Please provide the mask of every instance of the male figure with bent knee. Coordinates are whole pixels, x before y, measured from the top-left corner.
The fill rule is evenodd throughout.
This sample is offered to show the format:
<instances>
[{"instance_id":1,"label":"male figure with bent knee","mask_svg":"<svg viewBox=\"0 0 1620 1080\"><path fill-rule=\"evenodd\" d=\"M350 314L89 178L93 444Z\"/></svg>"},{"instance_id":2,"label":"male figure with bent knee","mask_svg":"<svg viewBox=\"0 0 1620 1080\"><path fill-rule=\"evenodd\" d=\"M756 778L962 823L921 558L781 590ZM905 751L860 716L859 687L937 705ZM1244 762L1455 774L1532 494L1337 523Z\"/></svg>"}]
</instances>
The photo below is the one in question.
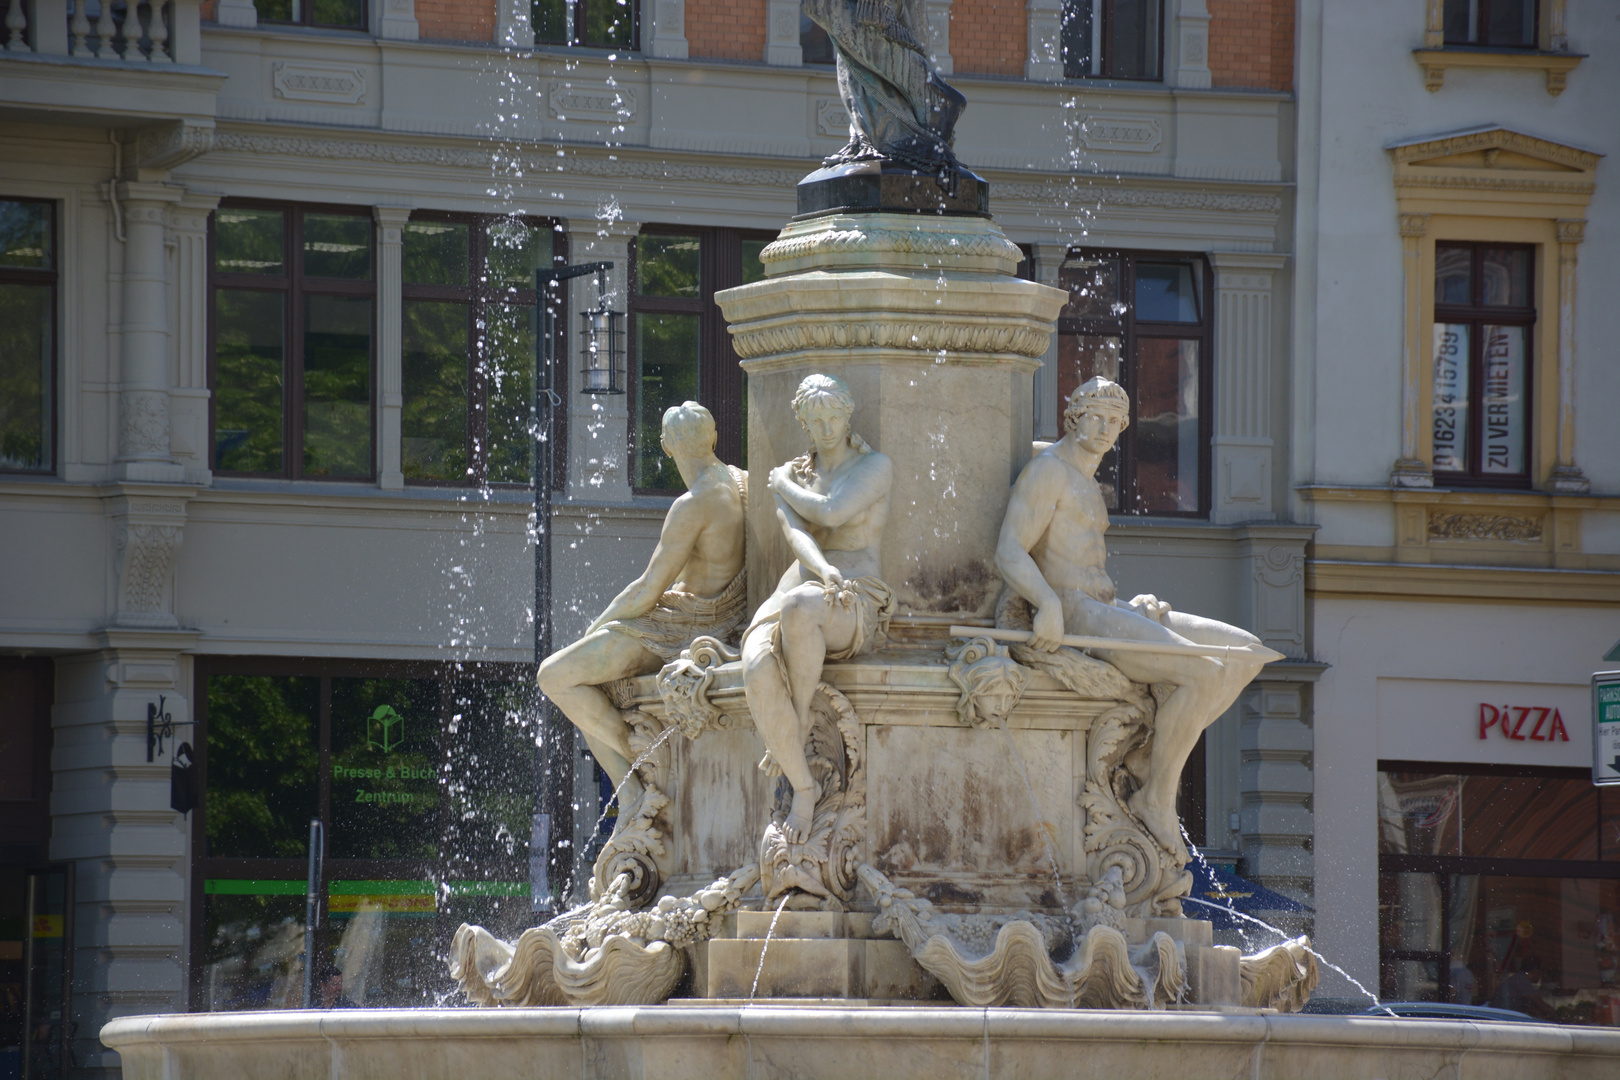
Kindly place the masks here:
<instances>
[{"instance_id":1,"label":"male figure with bent knee","mask_svg":"<svg viewBox=\"0 0 1620 1080\"><path fill-rule=\"evenodd\" d=\"M1107 507L1094 473L1129 421L1129 398L1118 384L1096 376L1074 393L1064 414L1065 436L1030 460L1014 487L998 541L997 565L1006 583L1034 609L1032 647L1055 652L1065 634L1175 643L1257 647L1254 652L1220 659L1198 655L1093 649L1092 653L1140 684L1173 684L1174 690L1157 706L1148 776L1128 806L1167 851L1186 859L1175 803L1182 768L1203 730L1227 709L1273 654L1248 632L1221 622L1176 611L1150 594L1139 595L1127 604L1119 602L1105 567L1104 534L1109 524Z\"/></svg>"},{"instance_id":2,"label":"male figure with bent knee","mask_svg":"<svg viewBox=\"0 0 1620 1080\"><path fill-rule=\"evenodd\" d=\"M700 635L731 641L746 617L744 528L746 473L720 462L714 453L716 428L709 410L689 400L664 412L661 443L689 489L672 504L647 569L614 599L579 640L545 659L538 672L539 687L583 733L591 752L615 785L625 784L622 805L632 805L640 793L635 780L626 781L633 758L627 723L600 687L617 679L656 672Z\"/></svg>"}]
</instances>

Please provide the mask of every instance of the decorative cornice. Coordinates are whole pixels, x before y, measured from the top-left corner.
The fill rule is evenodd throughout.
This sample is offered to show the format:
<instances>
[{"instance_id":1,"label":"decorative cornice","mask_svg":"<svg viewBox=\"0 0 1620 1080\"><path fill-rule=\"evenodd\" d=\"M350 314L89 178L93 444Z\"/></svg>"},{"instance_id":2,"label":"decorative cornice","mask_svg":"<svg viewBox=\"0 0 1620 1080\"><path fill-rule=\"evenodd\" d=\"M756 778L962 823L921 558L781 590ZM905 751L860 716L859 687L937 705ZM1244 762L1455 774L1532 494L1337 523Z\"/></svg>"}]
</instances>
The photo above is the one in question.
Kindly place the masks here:
<instances>
[{"instance_id":1,"label":"decorative cornice","mask_svg":"<svg viewBox=\"0 0 1620 1080\"><path fill-rule=\"evenodd\" d=\"M834 227L797 235L785 235L764 248L759 259L766 265L790 264L813 258L819 267L823 261L836 261L838 256L878 256L889 254L932 260L983 260L997 265L1007 273L1012 273L1023 258L1021 250L1000 232L971 231L966 229L935 230L862 227Z\"/></svg>"},{"instance_id":2,"label":"decorative cornice","mask_svg":"<svg viewBox=\"0 0 1620 1080\"><path fill-rule=\"evenodd\" d=\"M1500 127L1495 127L1389 146L1388 151L1396 162L1404 164L1476 151L1505 149L1590 173L1605 155Z\"/></svg>"},{"instance_id":3,"label":"decorative cornice","mask_svg":"<svg viewBox=\"0 0 1620 1080\"><path fill-rule=\"evenodd\" d=\"M733 346L742 360L789 353L810 349L887 349L931 353L1011 354L1034 358L1044 357L1051 339L1051 331L1029 326L992 326L886 315L882 322L846 321L842 318L825 321L800 321L789 324L733 331Z\"/></svg>"},{"instance_id":4,"label":"decorative cornice","mask_svg":"<svg viewBox=\"0 0 1620 1080\"><path fill-rule=\"evenodd\" d=\"M1577 244L1583 242L1586 223L1586 219L1556 219L1555 223L1557 239L1561 244Z\"/></svg>"},{"instance_id":5,"label":"decorative cornice","mask_svg":"<svg viewBox=\"0 0 1620 1080\"><path fill-rule=\"evenodd\" d=\"M1010 183L992 184L992 196L1048 203L1068 199L1072 201L1078 199L1101 206L1182 210L1206 210L1224 212L1281 213L1283 199L1275 195L1226 193L1195 190L1140 189L1109 186L1077 186L1073 183L1046 182L1042 183Z\"/></svg>"},{"instance_id":6,"label":"decorative cornice","mask_svg":"<svg viewBox=\"0 0 1620 1080\"><path fill-rule=\"evenodd\" d=\"M1514 179L1464 175L1448 176L1420 175L1406 173L1397 177L1396 186L1402 188L1422 188L1464 190L1486 190L1496 192L1517 192L1589 196L1596 190L1593 182Z\"/></svg>"}]
</instances>

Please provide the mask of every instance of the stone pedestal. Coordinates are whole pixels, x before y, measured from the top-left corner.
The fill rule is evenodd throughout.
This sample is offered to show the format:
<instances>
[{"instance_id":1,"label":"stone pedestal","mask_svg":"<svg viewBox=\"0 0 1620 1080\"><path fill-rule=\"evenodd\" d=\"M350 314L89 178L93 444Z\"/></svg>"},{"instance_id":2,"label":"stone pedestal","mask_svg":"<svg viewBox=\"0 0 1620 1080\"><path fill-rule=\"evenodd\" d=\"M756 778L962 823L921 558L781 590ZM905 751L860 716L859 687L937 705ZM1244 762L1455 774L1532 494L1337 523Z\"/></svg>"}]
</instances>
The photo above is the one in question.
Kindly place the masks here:
<instances>
[{"instance_id":1,"label":"stone pedestal","mask_svg":"<svg viewBox=\"0 0 1620 1080\"><path fill-rule=\"evenodd\" d=\"M1010 485L1030 455L1033 426L1033 380L1066 297L1062 291L1014 276L1023 254L991 220L975 216L873 213L824 215L791 223L762 254L767 279L716 294L748 378L748 464L760 492L771 468L807 451L808 440L791 409L796 385L808 374L823 373L845 380L857 401L851 428L895 463L891 510L883 541L883 578L895 591L902 640L907 620L937 625L990 615L1000 584L992 556ZM790 560L769 497L749 501L749 601L756 605L769 595Z\"/></svg>"},{"instance_id":2,"label":"stone pedestal","mask_svg":"<svg viewBox=\"0 0 1620 1080\"><path fill-rule=\"evenodd\" d=\"M917 964L901 941L872 935L872 914L856 912L744 911L736 913L723 935L709 940L703 960L694 965L694 989L705 989L709 1001L818 998L873 1001L925 1001L944 996L939 984Z\"/></svg>"}]
</instances>

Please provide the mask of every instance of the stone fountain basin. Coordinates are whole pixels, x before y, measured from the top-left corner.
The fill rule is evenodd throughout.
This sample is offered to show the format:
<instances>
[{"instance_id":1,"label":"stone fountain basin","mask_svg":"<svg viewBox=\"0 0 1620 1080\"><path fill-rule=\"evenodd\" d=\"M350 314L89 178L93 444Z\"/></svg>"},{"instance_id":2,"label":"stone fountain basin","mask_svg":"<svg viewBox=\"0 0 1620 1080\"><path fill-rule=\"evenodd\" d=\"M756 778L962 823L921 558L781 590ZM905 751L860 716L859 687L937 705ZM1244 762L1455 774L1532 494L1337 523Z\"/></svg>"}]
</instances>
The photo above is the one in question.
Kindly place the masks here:
<instances>
[{"instance_id":1,"label":"stone fountain basin","mask_svg":"<svg viewBox=\"0 0 1620 1080\"><path fill-rule=\"evenodd\" d=\"M700 1080L789 1077L801 1080L1018 1077L1023 1080L1101 1076L1142 1080L1203 1078L1372 1080L1423 1076L1462 1080L1611 1079L1620 1073L1620 1031L1548 1025L1203 1011L1142 1012L869 1006L830 1001L822 1005L687 1006L245 1012L131 1017L111 1021L100 1033L103 1043L122 1054L124 1080L303 1080L471 1080L475 1077Z\"/></svg>"}]
</instances>

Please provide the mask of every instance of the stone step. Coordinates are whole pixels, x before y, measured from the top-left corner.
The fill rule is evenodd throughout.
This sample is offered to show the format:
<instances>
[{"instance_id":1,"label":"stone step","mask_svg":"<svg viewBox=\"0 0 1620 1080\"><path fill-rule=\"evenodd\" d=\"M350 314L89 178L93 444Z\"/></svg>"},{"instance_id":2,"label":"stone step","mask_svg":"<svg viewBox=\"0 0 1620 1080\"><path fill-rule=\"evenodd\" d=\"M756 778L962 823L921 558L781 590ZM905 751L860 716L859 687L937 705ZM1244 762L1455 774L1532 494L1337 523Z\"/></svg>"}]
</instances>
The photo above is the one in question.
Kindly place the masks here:
<instances>
[{"instance_id":1,"label":"stone step","mask_svg":"<svg viewBox=\"0 0 1620 1080\"><path fill-rule=\"evenodd\" d=\"M706 997L713 999L812 998L931 1000L940 992L939 984L913 960L902 941L840 937L799 938L774 936L768 944L761 938L714 939L708 942L704 979L696 985L706 987ZM766 953L763 967L759 964L762 951Z\"/></svg>"}]
</instances>

